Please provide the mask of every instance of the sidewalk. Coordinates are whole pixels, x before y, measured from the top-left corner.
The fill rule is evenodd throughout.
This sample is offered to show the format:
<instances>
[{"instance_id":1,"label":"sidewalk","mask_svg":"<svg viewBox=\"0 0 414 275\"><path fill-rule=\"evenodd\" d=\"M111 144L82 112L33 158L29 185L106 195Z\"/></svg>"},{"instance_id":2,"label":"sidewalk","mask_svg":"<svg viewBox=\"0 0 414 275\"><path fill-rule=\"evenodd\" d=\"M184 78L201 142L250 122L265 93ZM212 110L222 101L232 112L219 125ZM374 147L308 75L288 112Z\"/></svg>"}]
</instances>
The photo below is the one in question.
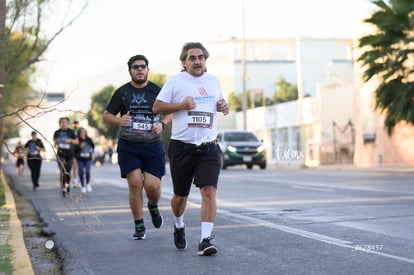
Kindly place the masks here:
<instances>
[{"instance_id":1,"label":"sidewalk","mask_svg":"<svg viewBox=\"0 0 414 275\"><path fill-rule=\"evenodd\" d=\"M3 173L5 172L0 172L2 174L0 175L4 186L5 196L5 207L8 211L9 215L9 223L5 226L0 228L2 231L0 235L9 237L5 240L1 239L0 242L7 241L7 244L11 246L13 252L12 261L13 267L13 271L17 274L34 275L34 271L27 250L24 240L22 226L20 221L18 218L14 197L7 180Z\"/></svg>"}]
</instances>

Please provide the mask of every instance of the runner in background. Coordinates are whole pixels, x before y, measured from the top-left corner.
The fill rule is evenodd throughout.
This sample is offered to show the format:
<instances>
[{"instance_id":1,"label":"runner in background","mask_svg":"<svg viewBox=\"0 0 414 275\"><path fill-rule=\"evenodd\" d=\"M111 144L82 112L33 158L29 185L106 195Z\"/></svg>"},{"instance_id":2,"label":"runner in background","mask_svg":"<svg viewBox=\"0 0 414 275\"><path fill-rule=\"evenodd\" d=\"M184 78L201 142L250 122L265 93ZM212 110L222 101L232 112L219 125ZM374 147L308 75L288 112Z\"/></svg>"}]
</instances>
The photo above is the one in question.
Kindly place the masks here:
<instances>
[{"instance_id":1,"label":"runner in background","mask_svg":"<svg viewBox=\"0 0 414 275\"><path fill-rule=\"evenodd\" d=\"M33 185L33 190L35 191L39 186L39 180L41 172L42 159L41 152L45 152L45 148L42 141L37 137L37 132L33 130L31 134L32 138L28 141L26 142L25 146L27 163L30 170L32 183Z\"/></svg>"},{"instance_id":2,"label":"runner in background","mask_svg":"<svg viewBox=\"0 0 414 275\"><path fill-rule=\"evenodd\" d=\"M91 138L87 134L86 128L80 128L78 132L78 136L79 144L75 146L75 157L77 161L80 181L81 185L81 192L84 193L88 192L92 192L92 188L90 183L91 175L91 170L93 154L95 145Z\"/></svg>"},{"instance_id":3,"label":"runner in background","mask_svg":"<svg viewBox=\"0 0 414 275\"><path fill-rule=\"evenodd\" d=\"M16 172L18 176L23 176L24 169L24 165L25 149L21 141L18 141L18 142L13 153L16 159Z\"/></svg>"},{"instance_id":4,"label":"runner in background","mask_svg":"<svg viewBox=\"0 0 414 275\"><path fill-rule=\"evenodd\" d=\"M72 175L73 160L75 159L74 146L78 144L79 142L77 135L74 133L73 129L69 128L69 117L61 117L59 120L59 129L55 131L53 136L55 147L57 151L57 161L60 172L60 184L63 197L68 196L70 191L71 173Z\"/></svg>"},{"instance_id":5,"label":"runner in background","mask_svg":"<svg viewBox=\"0 0 414 275\"><path fill-rule=\"evenodd\" d=\"M75 188L79 187L79 173L77 159L75 158L73 159L72 176L72 184L73 188ZM73 131L74 131L76 135L78 135L79 127L79 121L75 120L73 124Z\"/></svg>"}]
</instances>

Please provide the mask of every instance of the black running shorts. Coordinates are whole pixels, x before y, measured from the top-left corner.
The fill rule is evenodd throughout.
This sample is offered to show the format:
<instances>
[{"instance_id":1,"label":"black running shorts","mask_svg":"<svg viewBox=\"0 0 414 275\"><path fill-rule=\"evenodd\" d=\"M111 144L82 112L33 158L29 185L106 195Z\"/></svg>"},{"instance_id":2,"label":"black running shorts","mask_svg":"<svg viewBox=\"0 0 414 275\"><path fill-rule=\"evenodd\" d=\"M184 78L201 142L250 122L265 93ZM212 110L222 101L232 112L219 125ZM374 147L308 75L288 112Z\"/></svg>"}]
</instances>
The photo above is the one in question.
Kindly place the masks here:
<instances>
[{"instance_id":1,"label":"black running shorts","mask_svg":"<svg viewBox=\"0 0 414 275\"><path fill-rule=\"evenodd\" d=\"M200 188L207 185L213 186L217 188L218 179L221 167L221 151L219 145L216 143L209 143L198 146L176 140L171 140L170 143L168 153L172 180L173 184L174 194L181 196L188 196L193 182L196 186Z\"/></svg>"}]
</instances>

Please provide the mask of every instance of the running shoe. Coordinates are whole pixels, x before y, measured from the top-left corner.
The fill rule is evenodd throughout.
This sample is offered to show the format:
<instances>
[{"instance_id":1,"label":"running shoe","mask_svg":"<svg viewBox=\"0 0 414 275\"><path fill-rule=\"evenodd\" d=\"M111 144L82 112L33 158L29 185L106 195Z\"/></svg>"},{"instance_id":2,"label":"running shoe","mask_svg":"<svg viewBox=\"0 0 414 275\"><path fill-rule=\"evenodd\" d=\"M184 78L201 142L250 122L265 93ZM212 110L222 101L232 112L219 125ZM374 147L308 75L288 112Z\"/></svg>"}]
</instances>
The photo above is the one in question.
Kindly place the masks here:
<instances>
[{"instance_id":1,"label":"running shoe","mask_svg":"<svg viewBox=\"0 0 414 275\"><path fill-rule=\"evenodd\" d=\"M86 187L87 192L92 192L92 188L90 184L87 184Z\"/></svg>"},{"instance_id":2,"label":"running shoe","mask_svg":"<svg viewBox=\"0 0 414 275\"><path fill-rule=\"evenodd\" d=\"M79 179L77 178L73 178L72 182L72 186L73 188L77 188L80 187L79 183Z\"/></svg>"},{"instance_id":3,"label":"running shoe","mask_svg":"<svg viewBox=\"0 0 414 275\"><path fill-rule=\"evenodd\" d=\"M185 236L185 227L181 228L176 228L174 224L174 241L175 245L178 250L184 250L187 246L187 242Z\"/></svg>"},{"instance_id":4,"label":"running shoe","mask_svg":"<svg viewBox=\"0 0 414 275\"><path fill-rule=\"evenodd\" d=\"M205 256L212 255L217 253L217 247L213 244L209 242L214 238L212 237L207 237L209 238L204 238L200 243L198 249L198 255L201 256Z\"/></svg>"},{"instance_id":5,"label":"running shoe","mask_svg":"<svg viewBox=\"0 0 414 275\"><path fill-rule=\"evenodd\" d=\"M162 226L163 222L163 218L158 209L158 207L150 207L150 205L148 202L148 209L151 215L152 222L155 228L160 228Z\"/></svg>"},{"instance_id":6,"label":"running shoe","mask_svg":"<svg viewBox=\"0 0 414 275\"><path fill-rule=\"evenodd\" d=\"M145 233L145 227L136 227L135 232L134 236L133 234L133 239L136 240L144 240L146 236Z\"/></svg>"},{"instance_id":7,"label":"running shoe","mask_svg":"<svg viewBox=\"0 0 414 275\"><path fill-rule=\"evenodd\" d=\"M69 191L68 193L66 188L64 188L60 191L62 191L62 196L64 197L69 196Z\"/></svg>"}]
</instances>

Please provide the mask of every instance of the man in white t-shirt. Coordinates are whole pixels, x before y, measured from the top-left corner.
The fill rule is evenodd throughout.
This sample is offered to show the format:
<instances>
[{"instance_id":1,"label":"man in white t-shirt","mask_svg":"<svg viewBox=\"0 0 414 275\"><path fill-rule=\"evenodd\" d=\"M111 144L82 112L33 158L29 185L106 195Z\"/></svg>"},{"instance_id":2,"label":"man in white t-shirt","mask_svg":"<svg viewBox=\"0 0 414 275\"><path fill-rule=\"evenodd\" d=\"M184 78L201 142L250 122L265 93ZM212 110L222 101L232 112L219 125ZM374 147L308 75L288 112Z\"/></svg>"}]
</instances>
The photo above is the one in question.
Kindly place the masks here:
<instances>
[{"instance_id":1,"label":"man in white t-shirt","mask_svg":"<svg viewBox=\"0 0 414 275\"><path fill-rule=\"evenodd\" d=\"M168 153L173 184L174 195L171 201L171 205L174 216L174 241L177 249L182 250L186 248L187 244L185 237L185 224L183 218L188 196L193 182L200 190L202 200L201 209L201 238L198 248L198 255L211 255L217 253L217 247L211 243L213 226L216 214L216 192L221 163L221 152L217 142L217 112L221 112L225 115L228 114L228 105L223 96L219 79L206 72L206 61L209 56L208 52L202 44L197 42L190 42L183 46L180 58L183 68L182 72L170 78L161 90L153 106L153 112L164 115L173 113L172 132Z\"/></svg>"}]
</instances>

